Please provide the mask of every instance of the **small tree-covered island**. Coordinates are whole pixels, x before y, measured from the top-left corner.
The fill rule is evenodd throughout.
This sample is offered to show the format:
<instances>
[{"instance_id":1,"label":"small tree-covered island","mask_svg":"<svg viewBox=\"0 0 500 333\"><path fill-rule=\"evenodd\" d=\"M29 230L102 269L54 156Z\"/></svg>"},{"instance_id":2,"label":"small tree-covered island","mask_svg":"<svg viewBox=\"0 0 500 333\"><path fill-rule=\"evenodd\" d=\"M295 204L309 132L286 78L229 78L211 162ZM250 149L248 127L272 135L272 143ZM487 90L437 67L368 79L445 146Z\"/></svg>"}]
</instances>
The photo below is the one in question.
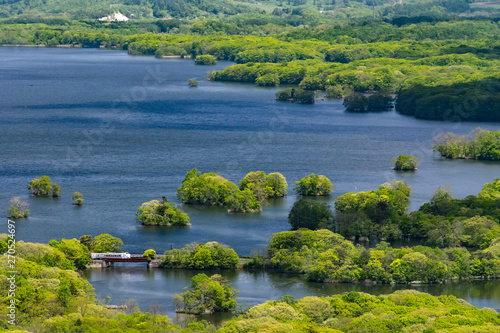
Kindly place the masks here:
<instances>
[{"instance_id":1,"label":"small tree-covered island","mask_svg":"<svg viewBox=\"0 0 500 333\"><path fill-rule=\"evenodd\" d=\"M175 203L168 202L165 196L160 200L154 200L144 203L138 208L136 216L137 221L144 225L173 226L187 226L191 225L189 216L176 207Z\"/></svg>"},{"instance_id":2,"label":"small tree-covered island","mask_svg":"<svg viewBox=\"0 0 500 333\"><path fill-rule=\"evenodd\" d=\"M419 159L416 157L412 155L400 155L394 159L393 163L394 165L393 169L399 171L413 171L417 170L417 167L419 163Z\"/></svg>"},{"instance_id":3,"label":"small tree-covered island","mask_svg":"<svg viewBox=\"0 0 500 333\"><path fill-rule=\"evenodd\" d=\"M192 204L214 206L224 206L228 208L228 212L243 213L249 212L253 213L262 211L262 204L266 199L284 197L287 193L286 189L287 187L286 179L280 173L272 173L268 175L261 171L258 171L247 174L241 181L239 187L232 182L215 173L208 173L202 174L195 168L188 172L177 193L178 199L185 204Z\"/></svg>"}]
</instances>

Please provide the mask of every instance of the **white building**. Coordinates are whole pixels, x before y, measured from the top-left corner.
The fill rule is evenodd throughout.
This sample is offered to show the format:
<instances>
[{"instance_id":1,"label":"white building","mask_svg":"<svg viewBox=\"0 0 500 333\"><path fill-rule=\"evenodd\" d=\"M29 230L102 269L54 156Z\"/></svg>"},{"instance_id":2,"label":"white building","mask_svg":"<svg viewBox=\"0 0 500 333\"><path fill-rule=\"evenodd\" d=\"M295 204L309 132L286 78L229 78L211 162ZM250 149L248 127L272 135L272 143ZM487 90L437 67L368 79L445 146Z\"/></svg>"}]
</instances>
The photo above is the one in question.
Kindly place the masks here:
<instances>
[{"instance_id":1,"label":"white building","mask_svg":"<svg viewBox=\"0 0 500 333\"><path fill-rule=\"evenodd\" d=\"M129 18L124 15L120 13L114 13L105 17L97 19L100 21L104 21L119 22L124 22L129 20Z\"/></svg>"}]
</instances>

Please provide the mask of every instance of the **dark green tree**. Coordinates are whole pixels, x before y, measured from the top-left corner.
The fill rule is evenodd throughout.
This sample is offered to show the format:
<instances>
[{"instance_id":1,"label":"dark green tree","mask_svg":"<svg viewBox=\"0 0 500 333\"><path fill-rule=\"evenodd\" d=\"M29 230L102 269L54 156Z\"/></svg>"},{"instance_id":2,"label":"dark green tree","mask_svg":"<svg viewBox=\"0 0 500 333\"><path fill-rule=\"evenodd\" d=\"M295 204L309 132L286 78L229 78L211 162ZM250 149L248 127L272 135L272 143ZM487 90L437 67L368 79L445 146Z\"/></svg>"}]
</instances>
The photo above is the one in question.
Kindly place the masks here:
<instances>
[{"instance_id":1,"label":"dark green tree","mask_svg":"<svg viewBox=\"0 0 500 333\"><path fill-rule=\"evenodd\" d=\"M301 228L307 228L312 230L329 227L333 219L333 214L328 205L324 203L320 203L310 199L300 199L299 201L295 202L288 216L288 221L294 230Z\"/></svg>"}]
</instances>

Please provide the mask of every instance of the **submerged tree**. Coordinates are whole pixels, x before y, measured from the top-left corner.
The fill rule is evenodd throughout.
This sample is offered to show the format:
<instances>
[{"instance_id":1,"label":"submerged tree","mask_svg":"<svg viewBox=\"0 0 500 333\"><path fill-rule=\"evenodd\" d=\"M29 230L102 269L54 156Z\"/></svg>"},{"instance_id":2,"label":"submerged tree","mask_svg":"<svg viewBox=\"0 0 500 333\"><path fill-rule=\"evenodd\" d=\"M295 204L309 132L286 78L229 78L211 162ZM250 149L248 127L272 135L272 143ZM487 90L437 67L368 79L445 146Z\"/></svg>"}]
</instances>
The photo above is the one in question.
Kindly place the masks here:
<instances>
[{"instance_id":1,"label":"submerged tree","mask_svg":"<svg viewBox=\"0 0 500 333\"><path fill-rule=\"evenodd\" d=\"M44 175L44 176L32 180L27 188L36 196L47 196L58 197L60 194L60 186L52 181L48 176Z\"/></svg>"},{"instance_id":2,"label":"submerged tree","mask_svg":"<svg viewBox=\"0 0 500 333\"><path fill-rule=\"evenodd\" d=\"M277 101L286 101L304 104L315 104L315 94L313 91L309 91L302 89L288 88L281 91L278 91L275 95Z\"/></svg>"},{"instance_id":3,"label":"submerged tree","mask_svg":"<svg viewBox=\"0 0 500 333\"><path fill-rule=\"evenodd\" d=\"M193 269L197 270L204 269L235 269L239 262L239 258L235 251L223 244L220 244L216 242L206 242L208 243L194 244L190 244L181 249L174 249L166 251L162 261L161 267L166 268Z\"/></svg>"},{"instance_id":4,"label":"submerged tree","mask_svg":"<svg viewBox=\"0 0 500 333\"><path fill-rule=\"evenodd\" d=\"M164 197L160 200L154 200L144 203L137 209L136 220L144 225L166 225L164 226L179 225L183 226L189 224L190 220L188 215L184 213L173 203L167 201L166 197Z\"/></svg>"},{"instance_id":5,"label":"submerged tree","mask_svg":"<svg viewBox=\"0 0 500 333\"><path fill-rule=\"evenodd\" d=\"M232 182L215 173L209 173L201 174L195 167L191 171L187 172L186 176L182 184L178 189L177 196L183 203L190 204L214 205L227 206L230 212L256 212L261 211L261 205L257 197L251 189L246 188L242 191Z\"/></svg>"},{"instance_id":6,"label":"submerged tree","mask_svg":"<svg viewBox=\"0 0 500 333\"><path fill-rule=\"evenodd\" d=\"M188 82L189 87L198 87L199 83L196 79L189 79Z\"/></svg>"},{"instance_id":7,"label":"submerged tree","mask_svg":"<svg viewBox=\"0 0 500 333\"><path fill-rule=\"evenodd\" d=\"M10 201L11 206L8 209L8 217L11 218L24 218L28 217L29 213L29 209L26 209L29 207L28 203L20 199L20 197L13 197Z\"/></svg>"},{"instance_id":8,"label":"submerged tree","mask_svg":"<svg viewBox=\"0 0 500 333\"><path fill-rule=\"evenodd\" d=\"M403 181L395 181L380 185L378 190L353 193L346 193L336 198L335 203L335 207L337 214L337 222L340 233L345 236L361 236L366 237L377 236L381 238L394 239L401 237L400 223L406 218L406 212L409 206L409 200L411 193L411 189L407 183Z\"/></svg>"},{"instance_id":9,"label":"submerged tree","mask_svg":"<svg viewBox=\"0 0 500 333\"><path fill-rule=\"evenodd\" d=\"M393 162L394 164L394 170L407 171L412 171L416 170L419 162L418 158L412 155L399 155L399 156L395 158Z\"/></svg>"},{"instance_id":10,"label":"submerged tree","mask_svg":"<svg viewBox=\"0 0 500 333\"><path fill-rule=\"evenodd\" d=\"M78 205L79 206L83 205L84 199L83 200L83 195L79 192L75 191L72 196L72 198L74 205Z\"/></svg>"},{"instance_id":11,"label":"submerged tree","mask_svg":"<svg viewBox=\"0 0 500 333\"><path fill-rule=\"evenodd\" d=\"M359 113L368 111L367 110L368 104L368 98L365 96L361 94L352 94L345 97L343 103L344 108L345 107L347 112Z\"/></svg>"}]
</instances>

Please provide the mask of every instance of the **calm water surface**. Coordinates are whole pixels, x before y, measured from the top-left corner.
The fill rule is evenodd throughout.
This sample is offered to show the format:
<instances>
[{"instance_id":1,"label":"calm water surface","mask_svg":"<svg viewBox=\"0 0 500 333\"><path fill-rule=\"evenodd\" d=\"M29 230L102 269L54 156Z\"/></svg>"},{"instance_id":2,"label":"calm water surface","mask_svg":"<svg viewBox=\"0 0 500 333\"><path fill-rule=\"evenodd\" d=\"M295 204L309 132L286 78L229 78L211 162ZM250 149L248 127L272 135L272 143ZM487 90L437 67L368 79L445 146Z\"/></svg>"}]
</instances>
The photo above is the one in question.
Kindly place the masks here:
<instances>
[{"instance_id":1,"label":"calm water surface","mask_svg":"<svg viewBox=\"0 0 500 333\"><path fill-rule=\"evenodd\" d=\"M46 243L52 239L79 237L84 234L110 233L123 239L125 251L140 252L152 247L159 252L193 242L217 241L229 245L242 255L264 247L273 233L289 229L287 214L297 198L292 189L293 182L312 172L328 176L335 186L333 198L323 200L332 204L335 197L347 192L376 189L380 184L395 179L408 181L412 189L412 210L431 198L438 185L449 184L458 198L477 193L484 184L500 176L500 164L472 161L453 161L441 159L432 152L432 137L448 130L464 135L479 126L499 131L500 124L435 122L418 120L391 112L376 114L349 114L344 112L340 101L319 102L312 106L282 103L272 100L277 89L258 88L251 85L207 82L204 77L208 71L229 66L227 61L214 66L196 66L190 60L160 60L149 57L129 57L125 52L88 49L54 49L0 48L0 212L6 212L10 197L19 196L30 204L31 217L18 223L17 239ZM288 198L270 201L261 214L228 214L221 208L181 206L191 217L191 228L158 228L141 226L133 219L140 203L164 196L176 202L176 191L186 172L194 167L203 172L217 172L236 183L249 171L282 172L290 185ZM133 273L111 272L92 272L90 278L99 290L100 279L109 280L110 276L128 276L137 283L149 278L169 292L172 281L179 281L179 287L189 284L186 278L177 280L174 273L161 271ZM47 174L63 188L60 199L34 198L26 191L29 180ZM413 154L421 159L420 169L414 173L398 173L391 170L391 159L400 154ZM259 279L272 280L271 276L238 273L234 282L250 286L242 295L243 300L259 288ZM296 287L297 297L312 291L302 282L282 282L286 285L275 294L264 292L256 298L256 303ZM79 190L86 200L83 207L71 206L71 193ZM188 78L200 80L200 88L188 88ZM156 297L154 292L135 288L148 299ZM180 292L182 287L170 292Z\"/></svg>"}]
</instances>

